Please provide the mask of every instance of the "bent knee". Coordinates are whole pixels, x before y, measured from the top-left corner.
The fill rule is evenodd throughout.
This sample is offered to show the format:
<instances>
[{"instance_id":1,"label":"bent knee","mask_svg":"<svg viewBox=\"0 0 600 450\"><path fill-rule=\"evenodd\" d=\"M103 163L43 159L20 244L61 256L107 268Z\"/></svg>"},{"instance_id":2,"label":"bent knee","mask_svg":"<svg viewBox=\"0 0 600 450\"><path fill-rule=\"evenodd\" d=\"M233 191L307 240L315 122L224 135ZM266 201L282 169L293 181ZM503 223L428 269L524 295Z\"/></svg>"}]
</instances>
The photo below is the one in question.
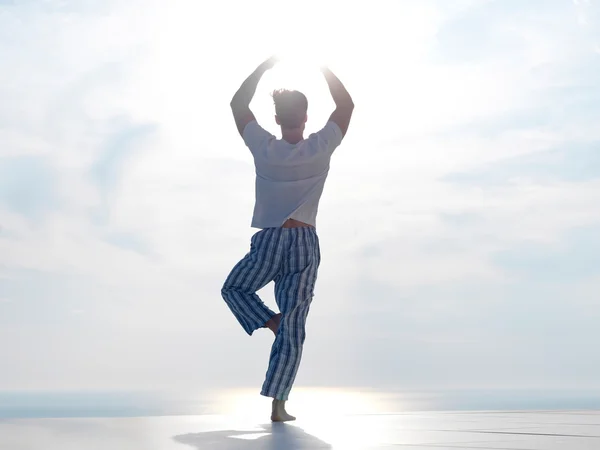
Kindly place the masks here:
<instances>
[{"instance_id":1,"label":"bent knee","mask_svg":"<svg viewBox=\"0 0 600 450\"><path fill-rule=\"evenodd\" d=\"M230 290L231 286L226 283L224 283L221 288L221 292L222 294Z\"/></svg>"},{"instance_id":2,"label":"bent knee","mask_svg":"<svg viewBox=\"0 0 600 450\"><path fill-rule=\"evenodd\" d=\"M221 295L223 299L227 302L229 299L233 291L232 287L226 284L222 286L221 291Z\"/></svg>"},{"instance_id":3,"label":"bent knee","mask_svg":"<svg viewBox=\"0 0 600 450\"><path fill-rule=\"evenodd\" d=\"M221 294L223 298L227 301L233 296L246 295L249 293L245 291L247 290L242 289L239 287L231 285L226 283L222 286L221 290Z\"/></svg>"}]
</instances>

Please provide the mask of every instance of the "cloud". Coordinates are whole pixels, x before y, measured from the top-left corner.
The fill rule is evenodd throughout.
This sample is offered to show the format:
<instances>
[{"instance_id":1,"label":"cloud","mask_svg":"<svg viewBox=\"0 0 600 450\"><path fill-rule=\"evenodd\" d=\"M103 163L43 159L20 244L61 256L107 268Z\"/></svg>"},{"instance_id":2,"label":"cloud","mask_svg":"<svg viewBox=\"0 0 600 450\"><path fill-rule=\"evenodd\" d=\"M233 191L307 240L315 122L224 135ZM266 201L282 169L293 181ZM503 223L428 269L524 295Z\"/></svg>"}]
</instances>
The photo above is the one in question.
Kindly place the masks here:
<instances>
[{"instance_id":1,"label":"cloud","mask_svg":"<svg viewBox=\"0 0 600 450\"><path fill-rule=\"evenodd\" d=\"M26 155L3 158L0 168L0 204L10 211L35 220L40 220L45 212L60 208L60 201L57 194L57 173L47 158L39 158Z\"/></svg>"},{"instance_id":2,"label":"cloud","mask_svg":"<svg viewBox=\"0 0 600 450\"><path fill-rule=\"evenodd\" d=\"M508 185L512 181L518 183L525 180L541 184L558 181L579 182L591 181L600 178L600 153L598 149L599 142L594 142L584 145L569 145L562 148L534 153L505 159L486 166L478 170L461 174L450 174L445 179L450 182L482 186L499 185Z\"/></svg>"},{"instance_id":3,"label":"cloud","mask_svg":"<svg viewBox=\"0 0 600 450\"><path fill-rule=\"evenodd\" d=\"M524 245L520 248L514 248L507 251L498 253L494 257L496 264L505 270L514 273L523 278L534 281L545 281L553 283L577 282L597 276L600 265L600 228L597 226L583 229L571 229L557 245L551 247L546 245L534 244Z\"/></svg>"}]
</instances>

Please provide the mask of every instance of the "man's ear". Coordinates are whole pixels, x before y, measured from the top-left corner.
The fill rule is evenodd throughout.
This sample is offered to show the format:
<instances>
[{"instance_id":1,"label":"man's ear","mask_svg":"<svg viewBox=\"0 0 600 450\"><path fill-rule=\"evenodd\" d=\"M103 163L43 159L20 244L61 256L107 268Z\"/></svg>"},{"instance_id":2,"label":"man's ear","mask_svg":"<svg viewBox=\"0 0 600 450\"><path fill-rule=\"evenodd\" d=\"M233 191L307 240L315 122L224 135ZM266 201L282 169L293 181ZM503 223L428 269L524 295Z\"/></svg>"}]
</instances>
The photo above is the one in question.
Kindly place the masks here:
<instances>
[{"instance_id":1,"label":"man's ear","mask_svg":"<svg viewBox=\"0 0 600 450\"><path fill-rule=\"evenodd\" d=\"M275 115L275 120L277 124L277 125L281 125L281 123L277 115Z\"/></svg>"},{"instance_id":2,"label":"man's ear","mask_svg":"<svg viewBox=\"0 0 600 450\"><path fill-rule=\"evenodd\" d=\"M305 124L308 120L308 115L306 114L304 118L304 122Z\"/></svg>"}]
</instances>

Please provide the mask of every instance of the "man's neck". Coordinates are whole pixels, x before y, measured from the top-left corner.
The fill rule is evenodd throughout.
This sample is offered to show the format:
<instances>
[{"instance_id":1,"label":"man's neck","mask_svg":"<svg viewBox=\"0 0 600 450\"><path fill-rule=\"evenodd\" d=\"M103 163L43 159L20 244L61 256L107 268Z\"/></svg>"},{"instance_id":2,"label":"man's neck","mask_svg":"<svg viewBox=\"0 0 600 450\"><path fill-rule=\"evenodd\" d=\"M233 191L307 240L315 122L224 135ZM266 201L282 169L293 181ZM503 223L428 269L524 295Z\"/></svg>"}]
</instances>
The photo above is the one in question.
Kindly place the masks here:
<instances>
[{"instance_id":1,"label":"man's neck","mask_svg":"<svg viewBox=\"0 0 600 450\"><path fill-rule=\"evenodd\" d=\"M296 144L303 140L303 128L285 129L282 128L282 139L291 144Z\"/></svg>"}]
</instances>

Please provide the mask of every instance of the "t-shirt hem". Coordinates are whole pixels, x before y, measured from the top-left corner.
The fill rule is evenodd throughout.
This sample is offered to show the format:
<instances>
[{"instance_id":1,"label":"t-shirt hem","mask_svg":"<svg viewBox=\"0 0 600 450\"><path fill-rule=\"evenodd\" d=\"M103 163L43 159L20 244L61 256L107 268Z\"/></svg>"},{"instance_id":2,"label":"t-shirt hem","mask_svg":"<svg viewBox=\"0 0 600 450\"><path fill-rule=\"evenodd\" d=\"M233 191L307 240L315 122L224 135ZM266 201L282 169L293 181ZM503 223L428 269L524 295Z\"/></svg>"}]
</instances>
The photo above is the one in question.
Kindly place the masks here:
<instances>
[{"instance_id":1,"label":"t-shirt hem","mask_svg":"<svg viewBox=\"0 0 600 450\"><path fill-rule=\"evenodd\" d=\"M279 224L261 224L254 222L251 223L251 228L258 229L278 228L282 227L283 223L285 223L285 220ZM299 219L296 220L298 220L316 228L316 221L303 221Z\"/></svg>"}]
</instances>

